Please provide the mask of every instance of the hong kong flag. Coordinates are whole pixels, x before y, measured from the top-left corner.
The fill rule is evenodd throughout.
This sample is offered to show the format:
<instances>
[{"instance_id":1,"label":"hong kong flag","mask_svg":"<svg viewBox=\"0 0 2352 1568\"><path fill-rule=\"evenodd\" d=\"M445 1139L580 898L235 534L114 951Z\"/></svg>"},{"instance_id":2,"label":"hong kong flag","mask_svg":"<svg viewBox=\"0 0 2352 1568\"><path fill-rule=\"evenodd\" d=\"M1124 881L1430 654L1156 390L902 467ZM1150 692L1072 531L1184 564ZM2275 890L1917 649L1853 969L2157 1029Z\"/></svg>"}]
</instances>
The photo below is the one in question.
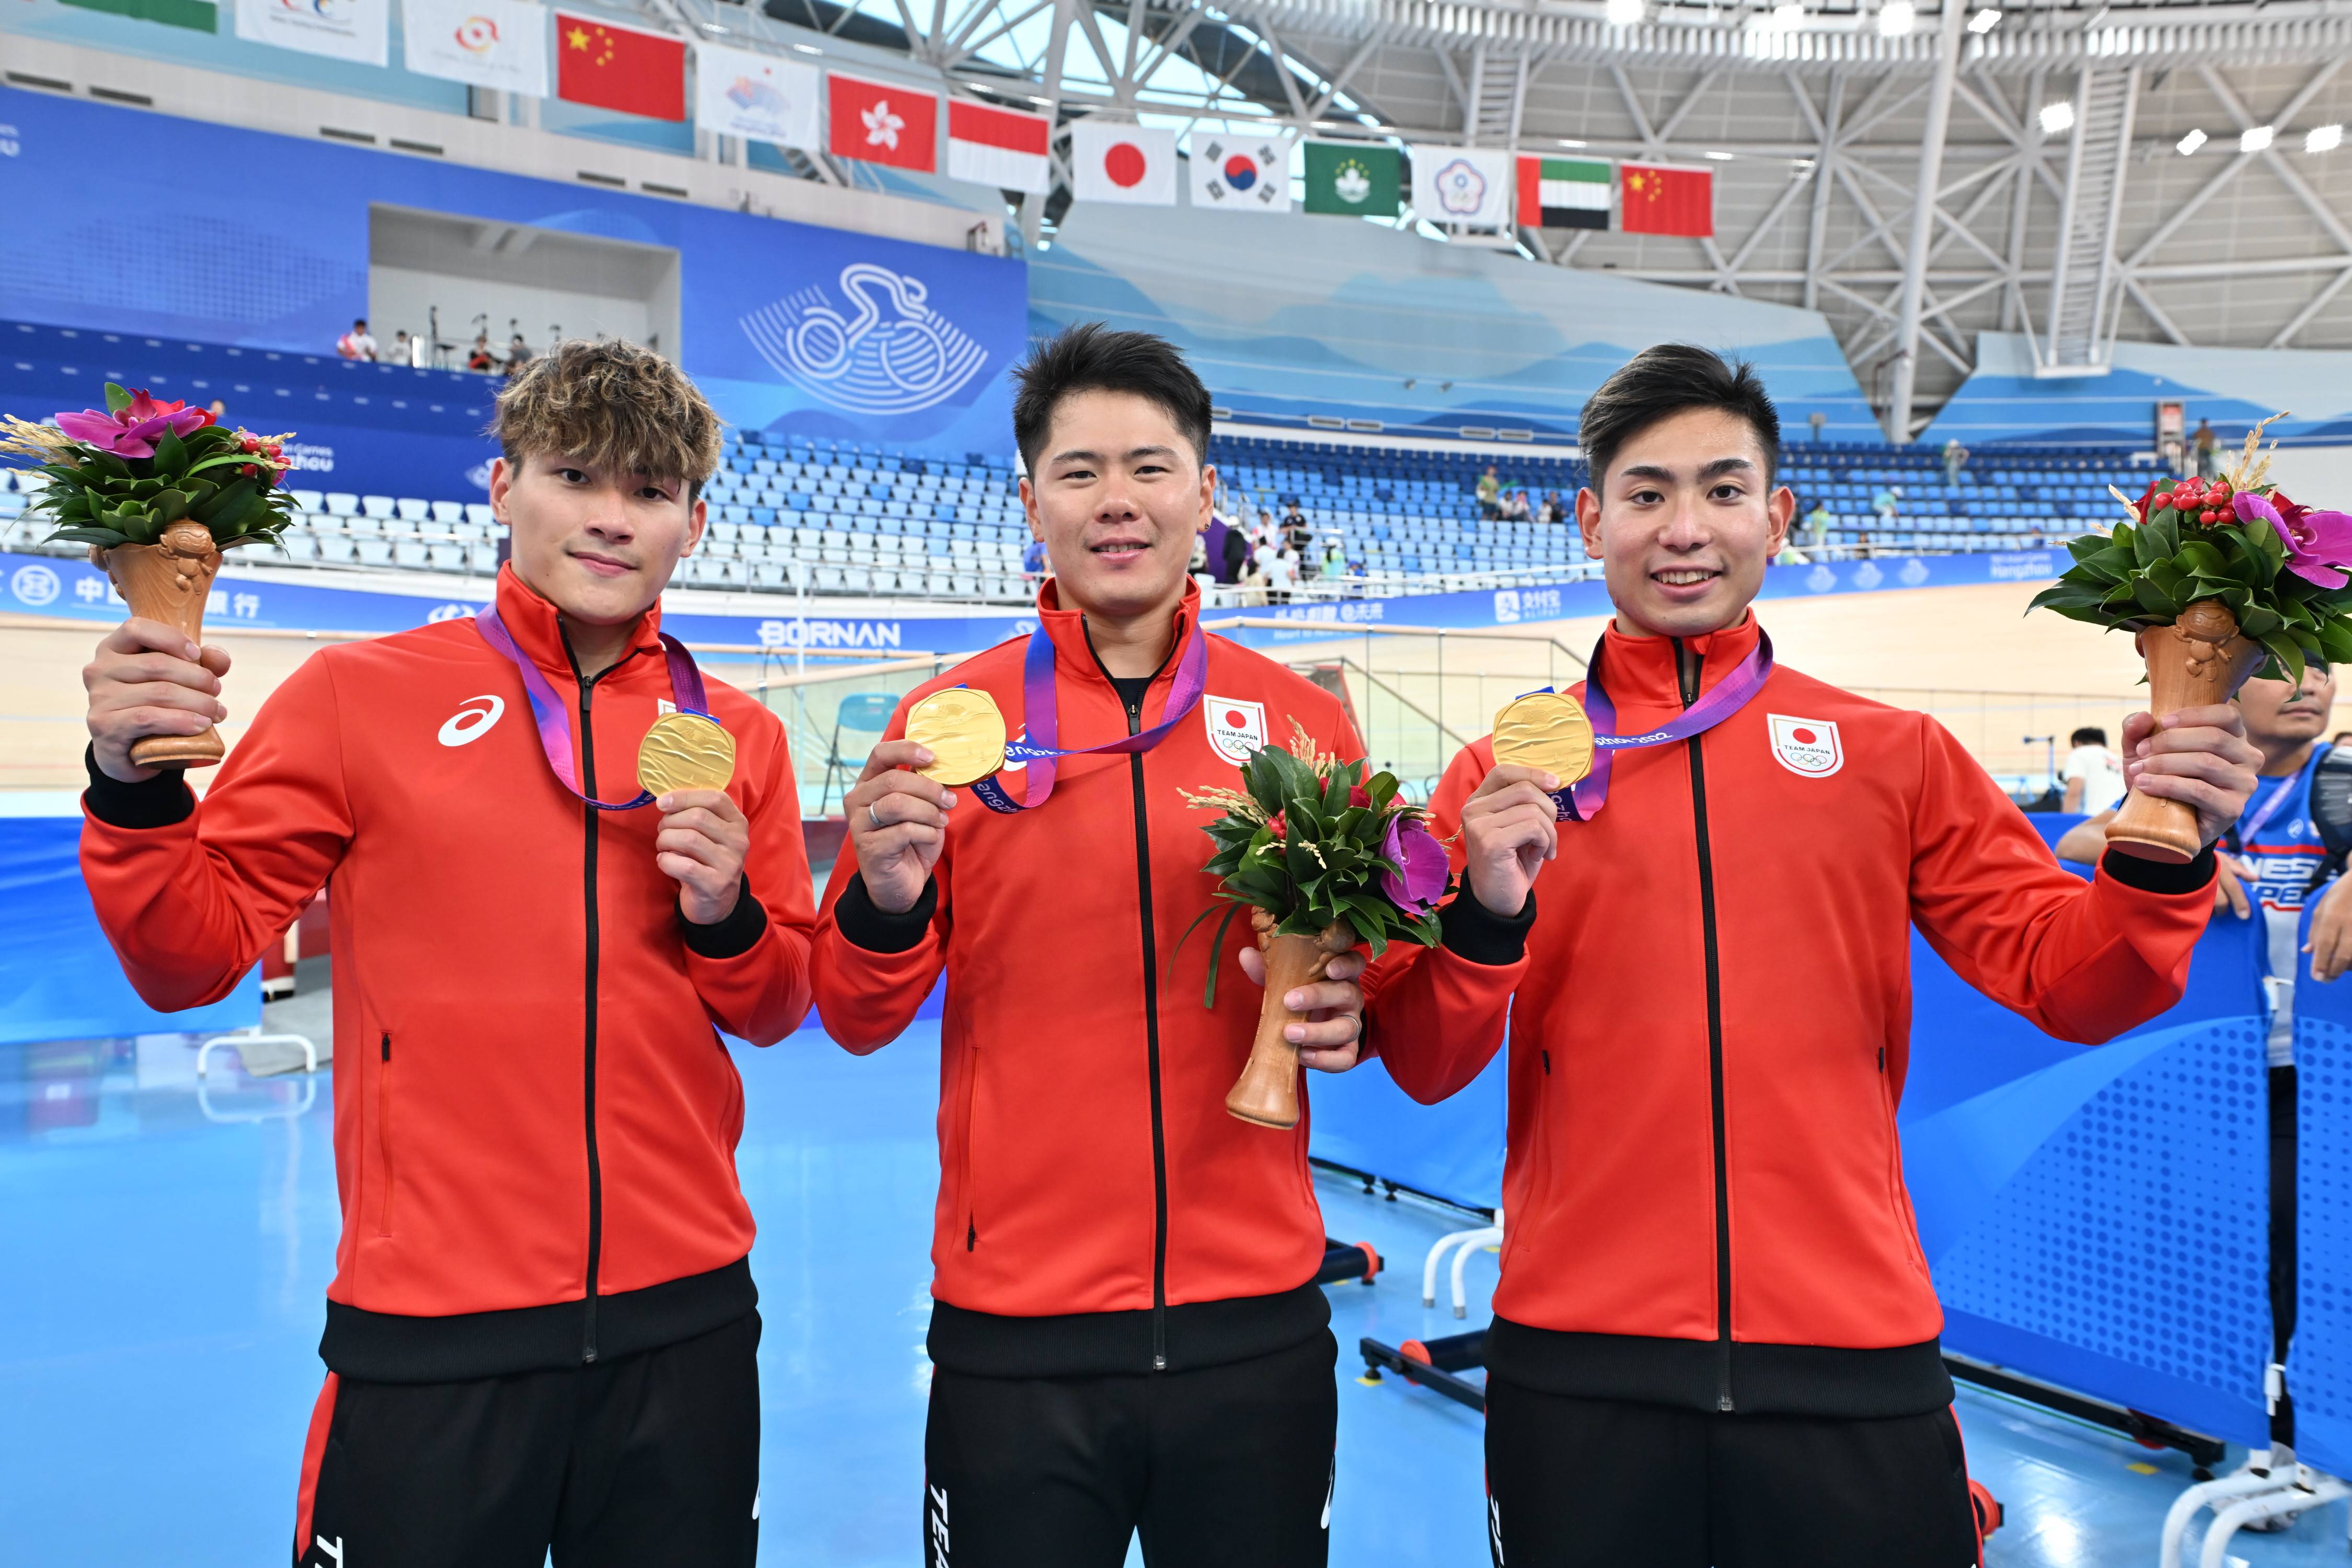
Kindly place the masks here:
<instances>
[{"instance_id":1,"label":"hong kong flag","mask_svg":"<svg viewBox=\"0 0 2352 1568\"><path fill-rule=\"evenodd\" d=\"M939 99L933 94L832 72L827 77L828 115L827 150L834 154L927 173L936 171Z\"/></svg>"},{"instance_id":2,"label":"hong kong flag","mask_svg":"<svg viewBox=\"0 0 2352 1568\"><path fill-rule=\"evenodd\" d=\"M1621 222L1623 232L1687 237L1711 237L1713 231L1711 169L1648 165L1628 163L1622 165Z\"/></svg>"},{"instance_id":3,"label":"hong kong flag","mask_svg":"<svg viewBox=\"0 0 2352 1568\"><path fill-rule=\"evenodd\" d=\"M558 97L563 100L676 122L687 119L684 85L685 45L682 40L558 12L557 16Z\"/></svg>"}]
</instances>

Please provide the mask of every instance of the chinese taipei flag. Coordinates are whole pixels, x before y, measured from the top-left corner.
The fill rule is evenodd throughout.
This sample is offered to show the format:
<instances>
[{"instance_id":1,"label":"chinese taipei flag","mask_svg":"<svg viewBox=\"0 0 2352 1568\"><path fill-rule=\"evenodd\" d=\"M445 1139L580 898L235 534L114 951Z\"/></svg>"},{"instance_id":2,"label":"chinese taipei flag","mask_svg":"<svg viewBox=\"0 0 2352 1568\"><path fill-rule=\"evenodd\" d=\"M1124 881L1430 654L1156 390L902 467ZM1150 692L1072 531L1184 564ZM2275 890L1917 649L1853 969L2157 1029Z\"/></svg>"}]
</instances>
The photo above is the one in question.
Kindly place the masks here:
<instances>
[{"instance_id":1,"label":"chinese taipei flag","mask_svg":"<svg viewBox=\"0 0 2352 1568\"><path fill-rule=\"evenodd\" d=\"M1699 238L1712 237L1712 169L1624 163L1622 169L1622 229L1627 233Z\"/></svg>"},{"instance_id":2,"label":"chinese taipei flag","mask_svg":"<svg viewBox=\"0 0 2352 1568\"><path fill-rule=\"evenodd\" d=\"M1517 162L1517 225L1525 227L1606 229L1610 226L1611 188L1610 163L1598 161L1523 156Z\"/></svg>"},{"instance_id":3,"label":"chinese taipei flag","mask_svg":"<svg viewBox=\"0 0 2352 1568\"><path fill-rule=\"evenodd\" d=\"M827 150L836 155L925 173L937 171L938 99L933 94L832 72L827 77L828 118Z\"/></svg>"},{"instance_id":4,"label":"chinese taipei flag","mask_svg":"<svg viewBox=\"0 0 2352 1568\"><path fill-rule=\"evenodd\" d=\"M1049 150L1052 123L1046 117L961 100L950 101L947 173L949 176L998 188L1043 195L1050 189Z\"/></svg>"},{"instance_id":5,"label":"chinese taipei flag","mask_svg":"<svg viewBox=\"0 0 2352 1568\"><path fill-rule=\"evenodd\" d=\"M1072 124L1073 197L1077 200L1135 205L1174 205L1176 198L1176 153L1174 131L1102 121L1088 117Z\"/></svg>"},{"instance_id":6,"label":"chinese taipei flag","mask_svg":"<svg viewBox=\"0 0 2352 1568\"><path fill-rule=\"evenodd\" d=\"M670 121L686 121L685 41L559 12L556 16L559 98L567 101Z\"/></svg>"},{"instance_id":7,"label":"chinese taipei flag","mask_svg":"<svg viewBox=\"0 0 2352 1568\"><path fill-rule=\"evenodd\" d=\"M1289 212L1289 141L1278 138L1257 138L1240 142L1224 136L1194 136L1191 165L1190 196L1193 208L1221 207L1233 210Z\"/></svg>"}]
</instances>

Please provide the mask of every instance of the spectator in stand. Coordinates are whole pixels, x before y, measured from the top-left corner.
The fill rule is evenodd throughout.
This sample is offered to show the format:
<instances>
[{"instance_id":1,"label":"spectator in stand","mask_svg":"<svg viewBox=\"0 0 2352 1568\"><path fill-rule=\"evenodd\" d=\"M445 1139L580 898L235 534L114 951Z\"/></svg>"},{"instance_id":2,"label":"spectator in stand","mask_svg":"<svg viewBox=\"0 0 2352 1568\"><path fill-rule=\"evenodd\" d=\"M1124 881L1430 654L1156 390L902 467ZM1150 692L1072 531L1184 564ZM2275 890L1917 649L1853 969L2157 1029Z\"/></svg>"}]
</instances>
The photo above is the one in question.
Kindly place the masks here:
<instances>
[{"instance_id":1,"label":"spectator in stand","mask_svg":"<svg viewBox=\"0 0 2352 1568\"><path fill-rule=\"evenodd\" d=\"M1340 542L1335 537L1328 542L1321 564L1321 576L1328 581L1334 581L1346 577L1348 565Z\"/></svg>"},{"instance_id":2,"label":"spectator in stand","mask_svg":"<svg viewBox=\"0 0 2352 1568\"><path fill-rule=\"evenodd\" d=\"M1286 520L1281 542L1286 544L1296 558L1302 561L1307 558L1313 547L1315 536L1313 526L1304 515L1295 510Z\"/></svg>"},{"instance_id":3,"label":"spectator in stand","mask_svg":"<svg viewBox=\"0 0 2352 1568\"><path fill-rule=\"evenodd\" d=\"M1778 565L1805 564L1810 563L1810 557L1796 544L1796 536L1792 531L1781 550L1772 559L1772 563Z\"/></svg>"},{"instance_id":4,"label":"spectator in stand","mask_svg":"<svg viewBox=\"0 0 2352 1568\"><path fill-rule=\"evenodd\" d=\"M1299 558L1293 547L1286 542L1274 552L1266 569L1267 599L1270 604L1279 605L1290 602L1298 579Z\"/></svg>"},{"instance_id":5,"label":"spectator in stand","mask_svg":"<svg viewBox=\"0 0 2352 1568\"><path fill-rule=\"evenodd\" d=\"M1490 519L1496 517L1501 490L1501 483L1495 465L1489 463L1475 483L1475 495L1482 516Z\"/></svg>"},{"instance_id":6,"label":"spectator in stand","mask_svg":"<svg viewBox=\"0 0 2352 1568\"><path fill-rule=\"evenodd\" d=\"M1559 525L1566 522L1570 516L1570 508L1556 490L1547 491L1538 515L1538 521L1548 525Z\"/></svg>"},{"instance_id":7,"label":"spectator in stand","mask_svg":"<svg viewBox=\"0 0 2352 1568\"><path fill-rule=\"evenodd\" d=\"M1312 538L1311 526L1302 510L1300 501L1295 499L1287 502L1287 509L1281 521L1284 533L1296 533L1303 531Z\"/></svg>"},{"instance_id":8,"label":"spectator in stand","mask_svg":"<svg viewBox=\"0 0 2352 1568\"><path fill-rule=\"evenodd\" d=\"M2124 772L2122 761L2108 746L2105 731L2100 727L2081 727L2070 735L2070 752L2063 767L2064 792L2062 809L2071 814L2101 810L2117 801L2123 794Z\"/></svg>"},{"instance_id":9,"label":"spectator in stand","mask_svg":"<svg viewBox=\"0 0 2352 1568\"><path fill-rule=\"evenodd\" d=\"M1251 551L1248 532L1241 525L1241 520L1237 519L1234 526L1229 531L1223 542L1220 567L1220 580L1228 584L1239 584L1249 564ZM1262 531L1271 527L1271 515L1262 510L1258 514L1258 529Z\"/></svg>"},{"instance_id":10,"label":"spectator in stand","mask_svg":"<svg viewBox=\"0 0 2352 1568\"><path fill-rule=\"evenodd\" d=\"M2193 437L2193 448L2195 457L2197 476L2203 479L2210 479L2216 477L2216 457L2219 438L2207 419L2201 417Z\"/></svg>"},{"instance_id":11,"label":"spectator in stand","mask_svg":"<svg viewBox=\"0 0 2352 1568\"><path fill-rule=\"evenodd\" d=\"M469 371L487 374L497 368L497 363L489 342L488 331L479 332L467 353L467 367Z\"/></svg>"},{"instance_id":12,"label":"spectator in stand","mask_svg":"<svg viewBox=\"0 0 2352 1568\"><path fill-rule=\"evenodd\" d=\"M1805 515L1804 520L1808 545L1816 552L1827 548L1828 533L1834 521L1825 500L1817 498L1814 507Z\"/></svg>"},{"instance_id":13,"label":"spectator in stand","mask_svg":"<svg viewBox=\"0 0 2352 1568\"><path fill-rule=\"evenodd\" d=\"M1883 528L1892 530L1896 521L1902 491L1896 487L1882 486L1873 498L1872 506Z\"/></svg>"},{"instance_id":14,"label":"spectator in stand","mask_svg":"<svg viewBox=\"0 0 2352 1568\"><path fill-rule=\"evenodd\" d=\"M215 397L210 404L208 410L216 424L225 419L227 414L227 406L223 399Z\"/></svg>"},{"instance_id":15,"label":"spectator in stand","mask_svg":"<svg viewBox=\"0 0 2352 1568\"><path fill-rule=\"evenodd\" d=\"M1941 456L1948 487L1957 486L1960 473L1969 460L1969 453L1956 437L1948 439L1943 447Z\"/></svg>"},{"instance_id":16,"label":"spectator in stand","mask_svg":"<svg viewBox=\"0 0 2352 1568\"><path fill-rule=\"evenodd\" d=\"M1525 521L1529 520L1531 514L1526 490L1516 487L1505 495L1498 505L1497 520L1507 521Z\"/></svg>"},{"instance_id":17,"label":"spectator in stand","mask_svg":"<svg viewBox=\"0 0 2352 1568\"><path fill-rule=\"evenodd\" d=\"M374 361L377 356L377 342L369 332L366 319L355 319L351 330L337 340L336 353L347 360Z\"/></svg>"},{"instance_id":18,"label":"spectator in stand","mask_svg":"<svg viewBox=\"0 0 2352 1568\"><path fill-rule=\"evenodd\" d=\"M1042 539L1033 537L1025 550L1023 558L1023 572L1025 579L1034 588L1047 573L1045 550Z\"/></svg>"},{"instance_id":19,"label":"spectator in stand","mask_svg":"<svg viewBox=\"0 0 2352 1568\"><path fill-rule=\"evenodd\" d=\"M2352 740L2352 731L2343 731L2336 733L2331 742L2331 745L2341 745Z\"/></svg>"},{"instance_id":20,"label":"spectator in stand","mask_svg":"<svg viewBox=\"0 0 2352 1568\"><path fill-rule=\"evenodd\" d=\"M511 375L530 361L534 355L520 331L511 336L505 369L508 374Z\"/></svg>"},{"instance_id":21,"label":"spectator in stand","mask_svg":"<svg viewBox=\"0 0 2352 1568\"><path fill-rule=\"evenodd\" d=\"M412 363L412 352L410 335L404 330L396 331L393 352L388 363L405 365Z\"/></svg>"}]
</instances>

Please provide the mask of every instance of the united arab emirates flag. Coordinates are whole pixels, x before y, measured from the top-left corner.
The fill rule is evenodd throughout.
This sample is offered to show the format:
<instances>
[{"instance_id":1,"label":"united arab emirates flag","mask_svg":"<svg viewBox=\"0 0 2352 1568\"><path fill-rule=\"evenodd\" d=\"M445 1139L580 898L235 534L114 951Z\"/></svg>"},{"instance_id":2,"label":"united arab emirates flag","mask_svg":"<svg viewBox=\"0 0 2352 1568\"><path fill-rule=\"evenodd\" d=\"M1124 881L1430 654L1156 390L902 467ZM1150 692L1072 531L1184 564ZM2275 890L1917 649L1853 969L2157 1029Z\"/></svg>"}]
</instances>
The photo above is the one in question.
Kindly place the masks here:
<instances>
[{"instance_id":1,"label":"united arab emirates flag","mask_svg":"<svg viewBox=\"0 0 2352 1568\"><path fill-rule=\"evenodd\" d=\"M1611 164L1601 161L1523 156L1517 160L1517 224L1527 227L1606 229L1610 227L1611 196Z\"/></svg>"},{"instance_id":2,"label":"united arab emirates flag","mask_svg":"<svg viewBox=\"0 0 2352 1568\"><path fill-rule=\"evenodd\" d=\"M1402 169L1401 151L1393 146L1309 141L1305 145L1304 211L1309 214L1394 217L1401 208Z\"/></svg>"}]
</instances>

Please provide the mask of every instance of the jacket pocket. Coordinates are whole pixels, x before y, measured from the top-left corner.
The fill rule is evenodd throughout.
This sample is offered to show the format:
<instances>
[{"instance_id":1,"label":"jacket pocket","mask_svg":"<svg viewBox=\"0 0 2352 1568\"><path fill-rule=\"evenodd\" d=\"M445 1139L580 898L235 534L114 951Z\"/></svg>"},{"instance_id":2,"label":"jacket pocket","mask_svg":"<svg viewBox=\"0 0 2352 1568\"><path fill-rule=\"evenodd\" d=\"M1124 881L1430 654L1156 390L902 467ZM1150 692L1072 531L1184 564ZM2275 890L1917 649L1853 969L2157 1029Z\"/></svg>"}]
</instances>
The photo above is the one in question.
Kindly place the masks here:
<instances>
[{"instance_id":1,"label":"jacket pocket","mask_svg":"<svg viewBox=\"0 0 2352 1568\"><path fill-rule=\"evenodd\" d=\"M976 1110L977 1081L981 1055L977 1047L965 1047L955 1126L956 1147L953 1152L957 1199L962 1221L961 1241L968 1252L977 1249L976 1204L973 1192L977 1165L973 1147L977 1122Z\"/></svg>"},{"instance_id":2,"label":"jacket pocket","mask_svg":"<svg viewBox=\"0 0 2352 1568\"><path fill-rule=\"evenodd\" d=\"M388 1030L380 1034L380 1059L376 1080L374 1126L378 1147L378 1165L382 1174L382 1191L379 1196L377 1235L390 1236L394 1228L394 1202L395 1191L393 1125L393 1039Z\"/></svg>"}]
</instances>

